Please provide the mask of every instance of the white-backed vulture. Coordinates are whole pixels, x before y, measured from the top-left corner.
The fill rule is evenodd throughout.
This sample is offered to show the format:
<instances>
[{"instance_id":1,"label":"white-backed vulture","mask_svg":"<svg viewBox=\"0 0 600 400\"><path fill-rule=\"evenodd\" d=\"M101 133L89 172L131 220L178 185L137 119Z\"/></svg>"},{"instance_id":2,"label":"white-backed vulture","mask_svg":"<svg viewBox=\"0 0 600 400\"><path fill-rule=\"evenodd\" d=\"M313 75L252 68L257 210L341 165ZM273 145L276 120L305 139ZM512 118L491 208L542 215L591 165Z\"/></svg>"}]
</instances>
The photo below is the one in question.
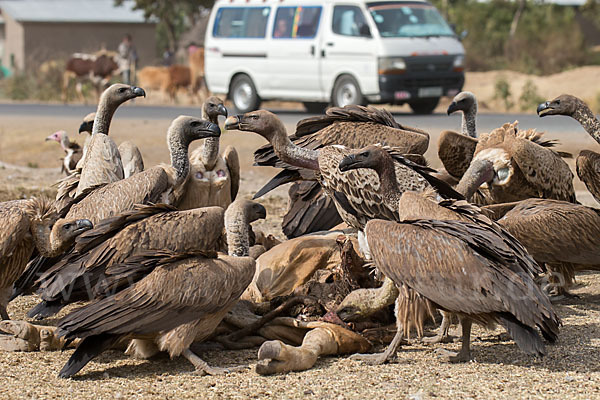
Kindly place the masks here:
<instances>
[{"instance_id":1,"label":"white-backed vulture","mask_svg":"<svg viewBox=\"0 0 600 400\"><path fill-rule=\"evenodd\" d=\"M58 142L65 153L64 157L61 164L61 172L67 173L67 175L73 172L78 162L81 158L83 152L81 146L76 142L71 142L67 134L64 130L60 130L45 138L46 141L51 140Z\"/></svg>"},{"instance_id":2,"label":"white-backed vulture","mask_svg":"<svg viewBox=\"0 0 600 400\"><path fill-rule=\"evenodd\" d=\"M272 145L280 162L313 173L323 189L331 198L344 222L359 230L363 229L367 221L372 218L395 219L395 210L389 208L382 200L379 190L379 181L375 172L366 169L354 170L342 174L337 167L344 156L350 154L351 150L338 145L322 146L316 149L301 147L294 144L287 135L283 124L279 118L269 111L259 110L242 115L229 117L226 121L225 128L254 132L266 138ZM433 186L444 196L461 197L445 183L428 174L434 170L414 163L397 153L395 166L398 186L403 190L413 190L420 191Z\"/></svg>"},{"instance_id":3,"label":"white-backed vulture","mask_svg":"<svg viewBox=\"0 0 600 400\"><path fill-rule=\"evenodd\" d=\"M191 116L178 116L171 124L167 133L167 142L171 157L171 165L158 165L135 174L128 178L111 183L94 190L80 201L72 206L67 214L67 218L78 218L75 216L85 216L95 223L124 211L132 209L135 204L163 203L176 205L181 196L184 189L184 184L189 174L188 146L192 141L210 137L217 137L221 134L218 125Z\"/></svg>"},{"instance_id":4,"label":"white-backed vulture","mask_svg":"<svg viewBox=\"0 0 600 400\"><path fill-rule=\"evenodd\" d=\"M21 274L35 249L44 256L53 257L67 249L73 242L76 236L92 228L91 222L85 219L75 220L60 219L51 202L43 199L31 199L29 200L17 200L0 203L0 219L2 226L0 233L0 316L4 319L8 319L6 308L13 284Z\"/></svg>"},{"instance_id":5,"label":"white-backed vulture","mask_svg":"<svg viewBox=\"0 0 600 400\"><path fill-rule=\"evenodd\" d=\"M191 168L190 177L186 184L185 194L177 207L182 210L200 207L213 206L219 206L226 208L236 197L239 189L240 175L239 158L236 149L232 146L227 146L222 155L219 154L220 138L206 138L202 146L192 152L190 158ZM222 100L212 95L204 102L202 110L203 118L208 120L218 125L218 115L227 116L227 111Z\"/></svg>"},{"instance_id":6,"label":"white-backed vulture","mask_svg":"<svg viewBox=\"0 0 600 400\"><path fill-rule=\"evenodd\" d=\"M575 272L585 270L600 270L600 210L578 204L548 199L528 199L519 202L497 222L504 227L516 238L517 238L540 265L545 263L550 273L550 281L555 287L557 295L569 295L568 288L573 282Z\"/></svg>"},{"instance_id":7,"label":"white-backed vulture","mask_svg":"<svg viewBox=\"0 0 600 400\"><path fill-rule=\"evenodd\" d=\"M478 134L476 128L477 102L473 93L469 92L460 92L453 100L447 110L448 115L458 111L462 111L461 129L461 133L447 130L442 132L438 139L438 156L450 177L458 181L467 169L472 159L478 142L477 140Z\"/></svg>"},{"instance_id":8,"label":"white-backed vulture","mask_svg":"<svg viewBox=\"0 0 600 400\"><path fill-rule=\"evenodd\" d=\"M124 179L123 168L117 146L108 135L110 123L117 108L123 103L136 97L145 96L144 90L138 87L121 84L114 84L103 92L98 105L93 125L91 138L81 162L81 171L75 197L80 196L87 189Z\"/></svg>"},{"instance_id":9,"label":"white-backed vulture","mask_svg":"<svg viewBox=\"0 0 600 400\"><path fill-rule=\"evenodd\" d=\"M123 167L124 177L125 179L135 174L144 170L144 165L143 158L139 149L135 144L129 141L123 141L118 147L118 151L120 155Z\"/></svg>"},{"instance_id":10,"label":"white-backed vulture","mask_svg":"<svg viewBox=\"0 0 600 400\"><path fill-rule=\"evenodd\" d=\"M472 321L488 327L498 323L505 327L520 349L528 354L539 355L545 354L544 344L539 336L538 327L546 339L553 342L557 339L560 321L547 297L534 282L533 276L540 268L518 241L481 217L479 223L422 219L399 222L376 220L367 222L366 231L369 248L377 267L400 287L405 285L433 303L437 308L458 314L462 328L462 347L458 354L448 353L447 360L453 362L464 362L470 360L470 333ZM371 356L376 363L384 362L394 355L403 336L399 328L397 333L387 350L383 353Z\"/></svg>"},{"instance_id":11,"label":"white-backed vulture","mask_svg":"<svg viewBox=\"0 0 600 400\"><path fill-rule=\"evenodd\" d=\"M574 96L564 94L551 101L540 104L537 109L537 112L540 117L551 115L564 115L569 116L579 122L585 130L596 142L600 143L600 122L584 101ZM595 152L588 150L582 150L577 158L576 163L578 176L584 183L589 191L599 203L600 201L600 153Z\"/></svg>"},{"instance_id":12,"label":"white-backed vulture","mask_svg":"<svg viewBox=\"0 0 600 400\"><path fill-rule=\"evenodd\" d=\"M399 153L423 155L429 146L429 134L418 129L398 124L389 112L372 107L351 105L342 108L334 107L328 109L326 115L308 118L298 122L295 133L289 137L292 143L299 147L315 150L331 145L341 145L351 148L361 148L370 144L381 143L395 148ZM307 233L329 229L342 222L331 199L325 195L315 179L313 172L291 165L281 160L270 143L258 149L255 153L255 165L270 166L284 169L255 194L256 198L283 184L300 180L289 189L290 205L282 223L283 233L290 238L300 236Z\"/></svg>"},{"instance_id":13,"label":"white-backed vulture","mask_svg":"<svg viewBox=\"0 0 600 400\"><path fill-rule=\"evenodd\" d=\"M224 226L223 218L224 210L219 207L200 208L183 211L178 211L172 207L163 204L154 206L139 206L135 209L101 221L94 229L79 237L73 250L40 277L38 293L43 301L29 311L28 316L41 318L53 315L66 305L78 301L90 301L97 297L106 297L105 290L115 290L114 284L110 289L104 286L105 271L112 266L124 262L139 252L167 250L172 252L215 251L220 250L220 241ZM125 284L133 283L134 276L121 277Z\"/></svg>"},{"instance_id":14,"label":"white-backed vulture","mask_svg":"<svg viewBox=\"0 0 600 400\"><path fill-rule=\"evenodd\" d=\"M168 351L171 357L182 355L192 363L198 372L210 374L219 374L227 371L220 368L211 367L188 348L193 341L204 340L211 334L251 281L255 270L255 260L248 256L249 248L249 222L266 216L266 210L259 203L239 199L227 209L225 216L229 254L211 258L200 255L177 255L162 257L154 252L130 262L129 268L143 268L151 270L143 279L116 294L89 304L69 314L58 323L58 334L66 339L83 338L76 350L58 375L64 378L71 377L85 366L89 361L121 339L136 339L130 345L128 353L148 357L159 351Z\"/></svg>"},{"instance_id":15,"label":"white-backed vulture","mask_svg":"<svg viewBox=\"0 0 600 400\"><path fill-rule=\"evenodd\" d=\"M519 131L516 122L512 124L506 124L488 134L481 135L472 160L488 160L493 163L495 173L492 180L483 185L486 190L486 204L506 203L531 198L549 198L573 202L576 201L573 183L573 174L568 165L561 157L569 155L555 151L550 148L555 142L542 139L542 135L534 130ZM466 170L464 175L473 174L474 170Z\"/></svg>"},{"instance_id":16,"label":"white-backed vulture","mask_svg":"<svg viewBox=\"0 0 600 400\"><path fill-rule=\"evenodd\" d=\"M442 220L453 220L474 221L472 216L473 212L466 202L443 201L440 205L436 200L434 192L426 193L404 192L398 187L393 158L388 149L375 145L356 150L343 158L338 166L341 171L346 171L362 168L368 168L375 171L380 182L380 194L383 201L388 207L396 212L396 216L393 220L399 221L423 218ZM399 291L399 297L397 301L396 310L398 320L402 325L397 328L402 329L408 337L410 333L410 328L414 325L418 336L422 336L424 323L433 308L431 303L408 287L402 286ZM391 290L398 294L393 285L384 283L381 288L364 290L344 301L337 310L342 313L341 318L355 318L355 314L360 315L367 315L378 311L369 309L369 305L386 306L393 297ZM475 160L472 168L478 167L480 172L474 181L471 175L465 175L456 188L458 192L466 197L470 197L482 183L492 178L494 174L492 163L486 160ZM447 338L450 319L444 313L444 319L439 334L433 341L441 341ZM365 300L365 304L359 305L358 300Z\"/></svg>"}]
</instances>

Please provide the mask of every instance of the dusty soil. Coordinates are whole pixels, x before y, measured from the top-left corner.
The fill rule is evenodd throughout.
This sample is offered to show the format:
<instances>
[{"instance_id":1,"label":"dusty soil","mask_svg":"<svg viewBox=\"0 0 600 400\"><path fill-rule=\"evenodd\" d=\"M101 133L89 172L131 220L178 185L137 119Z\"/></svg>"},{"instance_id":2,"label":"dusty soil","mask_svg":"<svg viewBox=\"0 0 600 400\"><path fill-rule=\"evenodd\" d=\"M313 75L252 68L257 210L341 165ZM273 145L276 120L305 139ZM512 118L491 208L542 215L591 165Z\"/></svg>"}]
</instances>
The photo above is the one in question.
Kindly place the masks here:
<instances>
[{"instance_id":1,"label":"dusty soil","mask_svg":"<svg viewBox=\"0 0 600 400\"><path fill-rule=\"evenodd\" d=\"M59 380L56 375L73 351L41 353L0 353L0 373L5 379L0 388L0 398L118 399L123 398L329 398L334 399L357 398L503 398L597 398L600 394L600 329L599 322L600 278L592 273L579 277L580 286L574 291L581 298L556 305L564 323L559 342L548 347L548 355L542 359L523 355L502 330L486 331L475 327L473 334L474 361L463 365L452 365L441 362L434 351L438 348L458 348L458 344L427 346L419 344L404 347L399 353L397 362L377 367L366 366L343 357L321 359L313 370L283 376L261 377L254 372L253 365L256 361L256 349L243 351L225 351L211 344L202 347L201 354L210 365L220 366L251 365L248 371L220 377L202 377L191 374L192 366L183 358L171 360L164 356L144 361L131 359L115 351L108 352L92 362L74 380ZM80 122L77 118L37 118L33 116L25 121L20 118L4 118L0 123L0 201L29 196L42 192L52 195L51 183L60 177L59 167L62 154L57 143L43 142L43 138L59 128L73 132ZM110 135L118 142L132 139L141 149L147 166L169 161L164 136L170 121L115 119ZM240 154L242 170L241 194L248 197L273 175L275 171L251 166L252 151L266 142L257 135L228 131L222 138L223 146L234 144ZM281 237L279 225L286 206L286 189L281 189L264 199L270 216L262 228ZM34 296L26 296L10 304L9 313L15 319L23 319L27 310L37 302ZM440 164L434 157L438 132L432 132L431 162L434 167ZM577 153L581 144L570 141L570 147L560 149Z\"/></svg>"}]
</instances>

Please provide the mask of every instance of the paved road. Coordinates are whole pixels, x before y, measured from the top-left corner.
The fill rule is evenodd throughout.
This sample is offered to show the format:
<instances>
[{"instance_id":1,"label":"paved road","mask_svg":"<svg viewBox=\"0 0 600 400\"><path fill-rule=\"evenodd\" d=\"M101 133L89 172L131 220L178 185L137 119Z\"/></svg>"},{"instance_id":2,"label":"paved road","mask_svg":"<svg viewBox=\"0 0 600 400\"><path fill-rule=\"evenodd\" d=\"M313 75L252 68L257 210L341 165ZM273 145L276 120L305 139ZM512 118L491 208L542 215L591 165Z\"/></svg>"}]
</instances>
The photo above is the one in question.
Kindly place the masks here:
<instances>
[{"instance_id":1,"label":"paved road","mask_svg":"<svg viewBox=\"0 0 600 400\"><path fill-rule=\"evenodd\" d=\"M577 122L567 117L550 117L540 118L535 115L523 114L479 114L478 119L478 131L486 132L510 121L519 120L521 128L533 128L550 133L565 133L570 132L584 134L583 130ZM94 111L95 107L79 105L31 104L0 104L0 117L6 115L16 116L20 115L25 116L80 117ZM199 107L147 106L126 106L118 109L117 114L118 118L152 119L172 119L181 114L194 115L199 115ZM399 123L418 127L427 131L436 132L446 129L453 129L458 130L460 126L460 115L447 116L441 113L425 116L418 116L408 113L395 113L394 115ZM312 115L298 111L273 110L280 116L286 125L294 125L299 120Z\"/></svg>"}]
</instances>

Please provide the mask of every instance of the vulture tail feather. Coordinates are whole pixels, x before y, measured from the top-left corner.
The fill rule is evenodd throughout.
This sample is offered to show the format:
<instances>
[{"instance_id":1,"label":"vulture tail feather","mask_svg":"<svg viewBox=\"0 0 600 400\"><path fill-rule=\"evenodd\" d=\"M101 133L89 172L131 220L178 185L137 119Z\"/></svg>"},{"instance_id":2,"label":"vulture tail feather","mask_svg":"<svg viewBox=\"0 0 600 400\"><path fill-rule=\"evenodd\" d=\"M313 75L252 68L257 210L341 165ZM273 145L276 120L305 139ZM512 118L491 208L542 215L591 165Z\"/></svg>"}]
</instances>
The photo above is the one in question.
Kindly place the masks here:
<instances>
[{"instance_id":1,"label":"vulture tail feather","mask_svg":"<svg viewBox=\"0 0 600 400\"><path fill-rule=\"evenodd\" d=\"M59 373L59 378L69 378L81 370L87 363L100 354L114 345L120 337L120 335L108 334L98 334L100 335L89 336L82 340L75 351Z\"/></svg>"},{"instance_id":2,"label":"vulture tail feather","mask_svg":"<svg viewBox=\"0 0 600 400\"><path fill-rule=\"evenodd\" d=\"M546 354L544 345L541 338L536 329L525 325L516 319L513 315L506 313L502 313L499 317L500 322L508 332L521 350L528 354L537 355L544 355Z\"/></svg>"},{"instance_id":3,"label":"vulture tail feather","mask_svg":"<svg viewBox=\"0 0 600 400\"><path fill-rule=\"evenodd\" d=\"M30 310L28 311L27 316L30 318L34 318L39 320L50 317L54 315L60 311L66 305L61 302L57 301L46 301L44 300L39 303Z\"/></svg>"},{"instance_id":4,"label":"vulture tail feather","mask_svg":"<svg viewBox=\"0 0 600 400\"><path fill-rule=\"evenodd\" d=\"M262 187L253 197L254 200L259 198L271 191L284 184L293 182L301 179L300 173L298 171L290 170L284 170L280 172Z\"/></svg>"}]
</instances>

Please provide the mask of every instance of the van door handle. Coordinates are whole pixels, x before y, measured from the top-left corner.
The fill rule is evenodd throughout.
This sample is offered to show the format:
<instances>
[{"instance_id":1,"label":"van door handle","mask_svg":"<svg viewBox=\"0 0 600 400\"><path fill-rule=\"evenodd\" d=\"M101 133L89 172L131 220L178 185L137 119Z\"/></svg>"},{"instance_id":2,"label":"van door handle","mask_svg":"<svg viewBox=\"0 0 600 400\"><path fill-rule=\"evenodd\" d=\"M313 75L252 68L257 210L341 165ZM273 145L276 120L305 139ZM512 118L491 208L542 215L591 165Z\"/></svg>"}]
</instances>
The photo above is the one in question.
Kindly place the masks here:
<instances>
[{"instance_id":1,"label":"van door handle","mask_svg":"<svg viewBox=\"0 0 600 400\"><path fill-rule=\"evenodd\" d=\"M335 45L334 44L333 42L329 42L327 43L326 44L326 45L331 47Z\"/></svg>"},{"instance_id":2,"label":"van door handle","mask_svg":"<svg viewBox=\"0 0 600 400\"><path fill-rule=\"evenodd\" d=\"M315 45L311 45L310 52L310 53L313 57L315 54Z\"/></svg>"}]
</instances>

